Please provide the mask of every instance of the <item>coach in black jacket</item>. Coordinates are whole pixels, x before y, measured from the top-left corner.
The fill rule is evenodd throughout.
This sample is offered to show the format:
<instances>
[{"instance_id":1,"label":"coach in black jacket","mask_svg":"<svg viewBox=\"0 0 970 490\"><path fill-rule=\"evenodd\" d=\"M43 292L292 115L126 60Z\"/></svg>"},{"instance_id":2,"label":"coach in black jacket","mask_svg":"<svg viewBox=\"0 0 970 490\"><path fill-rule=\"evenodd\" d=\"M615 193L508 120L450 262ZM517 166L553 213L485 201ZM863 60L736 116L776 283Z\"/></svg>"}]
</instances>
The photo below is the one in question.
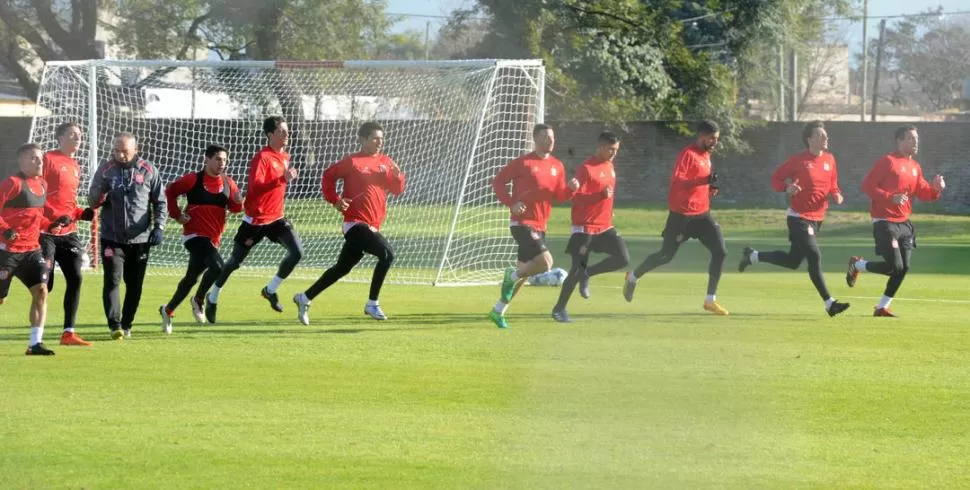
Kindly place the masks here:
<instances>
[{"instance_id":1,"label":"coach in black jacket","mask_svg":"<svg viewBox=\"0 0 970 490\"><path fill-rule=\"evenodd\" d=\"M140 300L151 247L163 243L166 214L166 202L160 175L155 167L137 156L137 141L133 134L125 132L116 135L113 145L112 159L101 163L92 180L88 195L90 207L100 207L100 248L104 272L103 303L108 325L115 340L130 337L130 332ZM123 306L120 299L120 284L123 279L127 288Z\"/></svg>"}]
</instances>

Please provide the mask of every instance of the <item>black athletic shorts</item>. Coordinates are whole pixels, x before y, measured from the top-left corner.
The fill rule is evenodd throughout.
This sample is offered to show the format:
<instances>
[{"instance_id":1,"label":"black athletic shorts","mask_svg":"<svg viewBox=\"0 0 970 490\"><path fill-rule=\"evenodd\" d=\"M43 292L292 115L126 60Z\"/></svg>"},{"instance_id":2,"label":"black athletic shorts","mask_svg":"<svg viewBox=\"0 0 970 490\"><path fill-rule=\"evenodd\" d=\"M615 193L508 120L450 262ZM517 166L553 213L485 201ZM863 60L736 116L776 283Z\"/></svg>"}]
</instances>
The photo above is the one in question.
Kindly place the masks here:
<instances>
[{"instance_id":1,"label":"black athletic shorts","mask_svg":"<svg viewBox=\"0 0 970 490\"><path fill-rule=\"evenodd\" d=\"M296 233L290 221L286 217L264 225L254 225L244 221L240 225L234 238L234 242L246 248L251 248L256 245L265 238L275 243L281 243L281 237L288 234L296 237Z\"/></svg>"},{"instance_id":2,"label":"black athletic shorts","mask_svg":"<svg viewBox=\"0 0 970 490\"><path fill-rule=\"evenodd\" d=\"M816 241L816 237L822 225L822 221L814 221L792 216L787 216L788 238L793 245L800 246L809 246Z\"/></svg>"},{"instance_id":3,"label":"black athletic shorts","mask_svg":"<svg viewBox=\"0 0 970 490\"><path fill-rule=\"evenodd\" d=\"M909 220L899 223L882 220L873 223L873 235L875 242L875 253L880 256L891 255L894 249L909 250L916 248L916 234L914 226Z\"/></svg>"},{"instance_id":4,"label":"black athletic shorts","mask_svg":"<svg viewBox=\"0 0 970 490\"><path fill-rule=\"evenodd\" d=\"M720 240L721 235L720 226L712 217L709 212L698 215L689 216L670 211L668 216L665 227L661 235L665 241L672 240L681 243L693 238L703 241L711 239L707 241Z\"/></svg>"},{"instance_id":5,"label":"black athletic shorts","mask_svg":"<svg viewBox=\"0 0 970 490\"><path fill-rule=\"evenodd\" d=\"M621 255L626 248L624 241L615 228L611 228L598 234L576 233L572 234L567 244L565 252L571 255L587 255L592 252L602 253L610 255Z\"/></svg>"},{"instance_id":6,"label":"black athletic shorts","mask_svg":"<svg viewBox=\"0 0 970 490\"><path fill-rule=\"evenodd\" d=\"M549 250L545 242L545 232L537 231L530 226L516 225L510 227L511 234L518 246L517 251L517 260L520 262L528 262L545 252Z\"/></svg>"},{"instance_id":7,"label":"black athletic shorts","mask_svg":"<svg viewBox=\"0 0 970 490\"><path fill-rule=\"evenodd\" d=\"M40 242L43 256L48 262L50 267L52 267L53 262L58 257L63 257L66 253L68 256L81 257L85 252L85 248L76 232L64 235L54 235L43 232L40 236Z\"/></svg>"},{"instance_id":8,"label":"black athletic shorts","mask_svg":"<svg viewBox=\"0 0 970 490\"><path fill-rule=\"evenodd\" d=\"M13 277L17 277L26 287L30 288L38 284L47 284L49 268L40 248L32 251L17 253L12 253L5 250L0 250L0 298L7 298L9 287Z\"/></svg>"}]
</instances>

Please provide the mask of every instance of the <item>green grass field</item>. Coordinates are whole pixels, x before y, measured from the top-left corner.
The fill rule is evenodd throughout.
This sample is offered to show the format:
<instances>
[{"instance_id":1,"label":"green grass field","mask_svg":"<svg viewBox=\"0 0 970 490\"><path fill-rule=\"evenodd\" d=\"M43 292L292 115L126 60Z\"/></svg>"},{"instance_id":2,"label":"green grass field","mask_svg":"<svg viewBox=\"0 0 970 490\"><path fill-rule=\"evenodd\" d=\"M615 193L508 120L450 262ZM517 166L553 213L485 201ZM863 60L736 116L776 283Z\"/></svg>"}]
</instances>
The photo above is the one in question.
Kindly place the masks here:
<instances>
[{"instance_id":1,"label":"green grass field","mask_svg":"<svg viewBox=\"0 0 970 490\"><path fill-rule=\"evenodd\" d=\"M742 245L765 249L785 245L781 211L714 211L727 235L730 254L718 296L732 316L715 318L702 311L707 253L696 243L686 244L672 265L642 278L633 304L621 298L619 273L593 279L591 300L574 297L569 308L575 322L567 327L548 318L557 288L527 287L508 311L512 330L497 330L484 316L497 299L498 287L441 288L387 285L380 301L391 320L379 324L362 316L366 284L340 284L315 300L310 328L297 324L293 303L282 316L271 311L257 293L265 280L238 276L223 291L219 325L195 325L187 305L179 310L171 337L159 332L157 309L174 289L175 277L150 277L132 340L110 342L101 311L99 275L86 276L78 332L96 344L89 348L59 347L61 285L53 293L46 343L57 351L55 358L27 358L26 293L17 283L0 313L0 488L969 488L970 404L970 218L920 214L915 221L920 237L911 272L893 305L900 319L870 317L886 278L868 274L850 291L842 278L847 255L873 253L870 229L861 213L834 213L821 234L828 283L835 296L854 305L841 317L828 319L803 269L795 273L760 264L741 275L735 270ZM656 245L663 212L623 210L616 218L637 262ZM299 278L285 282L280 295L287 298L311 283ZM567 267L561 234L551 238L560 266Z\"/></svg>"}]
</instances>

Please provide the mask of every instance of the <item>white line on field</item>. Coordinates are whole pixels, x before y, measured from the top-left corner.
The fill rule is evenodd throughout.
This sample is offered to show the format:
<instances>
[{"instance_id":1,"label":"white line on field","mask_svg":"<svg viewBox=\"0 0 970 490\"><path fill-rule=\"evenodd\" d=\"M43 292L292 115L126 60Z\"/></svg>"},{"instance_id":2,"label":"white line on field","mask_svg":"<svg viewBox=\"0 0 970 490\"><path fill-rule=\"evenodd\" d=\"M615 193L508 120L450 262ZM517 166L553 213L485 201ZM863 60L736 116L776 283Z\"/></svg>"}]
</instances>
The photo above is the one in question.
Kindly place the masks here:
<instances>
[{"instance_id":1,"label":"white line on field","mask_svg":"<svg viewBox=\"0 0 970 490\"><path fill-rule=\"evenodd\" d=\"M893 299L893 301L939 303L966 304L970 304L970 299L956 299L934 298L918 298L898 297ZM862 299L860 300L871 299L878 302L879 296L838 296L839 298L854 299ZM593 289L622 289L622 286L594 286ZM740 295L741 297L745 297L744 295ZM666 295L658 295L661 296L668 296ZM739 295L732 295L736 297Z\"/></svg>"}]
</instances>

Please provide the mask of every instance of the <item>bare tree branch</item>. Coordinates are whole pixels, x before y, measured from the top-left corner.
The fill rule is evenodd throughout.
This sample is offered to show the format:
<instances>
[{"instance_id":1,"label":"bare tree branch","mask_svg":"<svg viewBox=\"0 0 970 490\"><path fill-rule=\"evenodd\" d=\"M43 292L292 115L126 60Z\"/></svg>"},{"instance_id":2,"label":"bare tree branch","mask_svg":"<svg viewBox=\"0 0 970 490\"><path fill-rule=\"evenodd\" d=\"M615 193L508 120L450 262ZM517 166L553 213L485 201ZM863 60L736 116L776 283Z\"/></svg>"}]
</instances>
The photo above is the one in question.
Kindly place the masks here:
<instances>
[{"instance_id":1,"label":"bare tree branch","mask_svg":"<svg viewBox=\"0 0 970 490\"><path fill-rule=\"evenodd\" d=\"M79 48L78 44L72 37L63 27L51 9L51 2L43 0L31 0L31 4L33 5L40 23L52 41L64 51L69 54L69 57L74 58L73 53Z\"/></svg>"},{"instance_id":2,"label":"bare tree branch","mask_svg":"<svg viewBox=\"0 0 970 490\"><path fill-rule=\"evenodd\" d=\"M37 53L43 61L57 60L64 58L58 53L42 38L38 32L19 18L16 13L11 10L9 2L5 1L0 1L0 18L8 27L13 33L25 39Z\"/></svg>"},{"instance_id":3,"label":"bare tree branch","mask_svg":"<svg viewBox=\"0 0 970 490\"><path fill-rule=\"evenodd\" d=\"M70 32L75 35L80 31L82 23L82 15L81 8L82 10L81 0L71 0L71 21Z\"/></svg>"},{"instance_id":4,"label":"bare tree branch","mask_svg":"<svg viewBox=\"0 0 970 490\"><path fill-rule=\"evenodd\" d=\"M183 45L177 54L175 59L180 60L184 59L188 52L192 44L200 39L197 33L203 23L213 16L213 11L209 10L208 12L194 19L184 37Z\"/></svg>"},{"instance_id":5,"label":"bare tree branch","mask_svg":"<svg viewBox=\"0 0 970 490\"><path fill-rule=\"evenodd\" d=\"M15 77L30 99L36 100L39 88L39 84L21 63L23 56L22 49L18 44L16 38L12 38L7 44L2 51L2 59L0 59L0 63Z\"/></svg>"}]
</instances>

